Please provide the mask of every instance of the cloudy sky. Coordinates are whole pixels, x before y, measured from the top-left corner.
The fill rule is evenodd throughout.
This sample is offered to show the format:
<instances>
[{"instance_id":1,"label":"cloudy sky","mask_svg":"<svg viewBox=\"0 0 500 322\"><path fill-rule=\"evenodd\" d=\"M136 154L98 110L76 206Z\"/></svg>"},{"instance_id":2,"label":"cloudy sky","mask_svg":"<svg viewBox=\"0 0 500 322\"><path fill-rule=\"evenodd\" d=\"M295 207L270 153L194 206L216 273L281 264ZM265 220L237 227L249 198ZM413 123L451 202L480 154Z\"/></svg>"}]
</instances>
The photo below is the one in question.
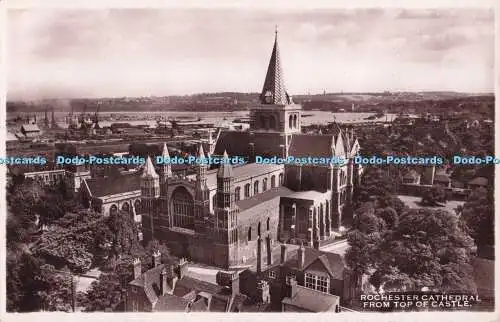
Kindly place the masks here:
<instances>
[{"instance_id":1,"label":"cloudy sky","mask_svg":"<svg viewBox=\"0 0 500 322\"><path fill-rule=\"evenodd\" d=\"M31 99L61 97L95 97L169 95L222 91L257 92L261 90L274 38L274 26L279 25L279 41L286 85L291 94L349 91L420 90L449 90L467 92L493 92L494 44L494 19L492 10L467 8L450 10L386 9L314 10L288 11L284 10L192 9L45 9L9 10L7 35L8 99Z\"/></svg>"}]
</instances>

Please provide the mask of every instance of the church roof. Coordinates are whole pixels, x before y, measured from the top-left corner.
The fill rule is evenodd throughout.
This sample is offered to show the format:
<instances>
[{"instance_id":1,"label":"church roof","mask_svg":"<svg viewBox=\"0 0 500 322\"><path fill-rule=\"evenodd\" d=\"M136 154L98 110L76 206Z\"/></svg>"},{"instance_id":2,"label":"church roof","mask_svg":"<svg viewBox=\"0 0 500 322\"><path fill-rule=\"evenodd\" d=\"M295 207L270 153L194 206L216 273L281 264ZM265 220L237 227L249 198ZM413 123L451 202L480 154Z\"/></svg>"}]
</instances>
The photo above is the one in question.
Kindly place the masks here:
<instances>
[{"instance_id":1,"label":"church roof","mask_svg":"<svg viewBox=\"0 0 500 322\"><path fill-rule=\"evenodd\" d=\"M261 104L265 104L288 105L293 103L287 92L285 87L283 74L281 66L279 49L278 45L277 32L276 33L275 40L269 64L265 80L262 91L260 97Z\"/></svg>"},{"instance_id":2,"label":"church roof","mask_svg":"<svg viewBox=\"0 0 500 322\"><path fill-rule=\"evenodd\" d=\"M101 197L123 193L133 191L140 190L140 176L137 172L132 174L127 174L114 177L102 177L86 180L86 183L93 197Z\"/></svg>"},{"instance_id":3,"label":"church roof","mask_svg":"<svg viewBox=\"0 0 500 322\"><path fill-rule=\"evenodd\" d=\"M261 204L272 199L279 198L290 195L294 192L286 187L280 186L281 187L272 188L264 192L242 200L237 201L237 205L241 211L246 210Z\"/></svg>"},{"instance_id":4,"label":"church roof","mask_svg":"<svg viewBox=\"0 0 500 322\"><path fill-rule=\"evenodd\" d=\"M293 134L292 137L290 146L289 151L289 155L295 157L332 157L332 148L334 136L330 135L300 134Z\"/></svg>"},{"instance_id":5,"label":"church roof","mask_svg":"<svg viewBox=\"0 0 500 322\"><path fill-rule=\"evenodd\" d=\"M247 157L249 153L249 143L250 141L249 132L229 131L222 131L219 136L214 151L214 155L223 155L224 151L226 150L229 156L236 156Z\"/></svg>"}]
</instances>

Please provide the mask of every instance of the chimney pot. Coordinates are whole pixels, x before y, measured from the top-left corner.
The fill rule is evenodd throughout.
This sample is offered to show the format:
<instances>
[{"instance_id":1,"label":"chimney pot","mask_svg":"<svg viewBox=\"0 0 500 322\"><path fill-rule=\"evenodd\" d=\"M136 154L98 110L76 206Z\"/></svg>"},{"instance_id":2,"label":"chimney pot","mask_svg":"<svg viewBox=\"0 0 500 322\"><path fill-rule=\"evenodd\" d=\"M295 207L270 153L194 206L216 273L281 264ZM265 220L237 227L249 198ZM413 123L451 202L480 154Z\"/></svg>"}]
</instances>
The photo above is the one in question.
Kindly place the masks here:
<instances>
[{"instance_id":1,"label":"chimney pot","mask_svg":"<svg viewBox=\"0 0 500 322\"><path fill-rule=\"evenodd\" d=\"M287 258L287 245L283 243L282 245L281 243L281 259L280 263L283 265L286 262Z\"/></svg>"}]
</instances>

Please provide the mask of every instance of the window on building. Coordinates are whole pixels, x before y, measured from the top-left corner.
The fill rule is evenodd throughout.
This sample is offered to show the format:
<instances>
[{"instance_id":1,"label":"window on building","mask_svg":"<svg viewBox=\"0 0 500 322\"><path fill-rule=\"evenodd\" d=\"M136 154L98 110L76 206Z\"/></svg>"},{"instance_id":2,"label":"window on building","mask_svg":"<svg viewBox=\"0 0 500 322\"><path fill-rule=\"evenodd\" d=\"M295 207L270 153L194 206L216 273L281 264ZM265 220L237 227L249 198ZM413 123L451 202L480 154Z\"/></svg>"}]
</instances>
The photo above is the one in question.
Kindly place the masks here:
<instances>
[{"instance_id":1,"label":"window on building","mask_svg":"<svg viewBox=\"0 0 500 322\"><path fill-rule=\"evenodd\" d=\"M281 172L279 175L279 185L282 186L283 184L283 175Z\"/></svg>"},{"instance_id":2,"label":"window on building","mask_svg":"<svg viewBox=\"0 0 500 322\"><path fill-rule=\"evenodd\" d=\"M214 194L212 198L212 208L213 206L214 210L217 205L217 202L216 204L217 199L216 198L217 194Z\"/></svg>"},{"instance_id":3,"label":"window on building","mask_svg":"<svg viewBox=\"0 0 500 322\"><path fill-rule=\"evenodd\" d=\"M254 184L254 195L257 195L259 192L259 181L255 181Z\"/></svg>"},{"instance_id":4,"label":"window on building","mask_svg":"<svg viewBox=\"0 0 500 322\"><path fill-rule=\"evenodd\" d=\"M263 192L267 190L267 178L264 178L263 181Z\"/></svg>"},{"instance_id":5,"label":"window on building","mask_svg":"<svg viewBox=\"0 0 500 322\"><path fill-rule=\"evenodd\" d=\"M276 185L276 179L275 175L272 175L271 178L271 188L274 188Z\"/></svg>"},{"instance_id":6,"label":"window on building","mask_svg":"<svg viewBox=\"0 0 500 322\"><path fill-rule=\"evenodd\" d=\"M270 270L268 273L269 278L274 279L278 278L277 277L277 275L276 271Z\"/></svg>"},{"instance_id":7,"label":"window on building","mask_svg":"<svg viewBox=\"0 0 500 322\"><path fill-rule=\"evenodd\" d=\"M266 227L269 232L270 229L270 218L267 218L267 220Z\"/></svg>"},{"instance_id":8,"label":"window on building","mask_svg":"<svg viewBox=\"0 0 500 322\"><path fill-rule=\"evenodd\" d=\"M288 275L287 273L286 279L286 283L287 285L291 285L291 281L296 279L295 274L289 273Z\"/></svg>"},{"instance_id":9,"label":"window on building","mask_svg":"<svg viewBox=\"0 0 500 322\"><path fill-rule=\"evenodd\" d=\"M252 237L252 229L250 226L248 229L248 241L251 241Z\"/></svg>"},{"instance_id":10,"label":"window on building","mask_svg":"<svg viewBox=\"0 0 500 322\"><path fill-rule=\"evenodd\" d=\"M329 293L329 281L328 277L323 276L319 276L311 273L306 273L305 276L305 287L326 293Z\"/></svg>"},{"instance_id":11,"label":"window on building","mask_svg":"<svg viewBox=\"0 0 500 322\"><path fill-rule=\"evenodd\" d=\"M240 189L241 191L240 187L236 187L235 190L235 201L239 201L240 199Z\"/></svg>"},{"instance_id":12,"label":"window on building","mask_svg":"<svg viewBox=\"0 0 500 322\"><path fill-rule=\"evenodd\" d=\"M250 184L246 184L244 187L244 196L245 198L249 198L250 196Z\"/></svg>"}]
</instances>

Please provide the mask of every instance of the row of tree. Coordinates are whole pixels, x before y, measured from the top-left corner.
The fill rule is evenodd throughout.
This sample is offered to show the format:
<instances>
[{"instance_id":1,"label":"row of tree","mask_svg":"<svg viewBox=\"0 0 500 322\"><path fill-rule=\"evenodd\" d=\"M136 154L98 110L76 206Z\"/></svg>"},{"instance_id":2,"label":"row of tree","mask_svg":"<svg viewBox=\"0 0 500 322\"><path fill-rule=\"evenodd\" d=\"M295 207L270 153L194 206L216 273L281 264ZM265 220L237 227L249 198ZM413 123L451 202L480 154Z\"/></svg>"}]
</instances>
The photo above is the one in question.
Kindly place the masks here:
<instances>
[{"instance_id":1,"label":"row of tree","mask_svg":"<svg viewBox=\"0 0 500 322\"><path fill-rule=\"evenodd\" d=\"M480 189L473 192L464 206L453 213L444 210L430 208L410 209L394 195L394 188L387 173L376 168L368 168L357 194L358 202L353 222L353 230L349 233L348 240L351 246L346 255L346 261L358 277L367 276L374 291L420 291L424 289L446 292L475 293L476 289L471 264L471 260L476 252L475 241L477 245L486 244L493 244L493 204L492 193Z\"/></svg>"}]
</instances>

